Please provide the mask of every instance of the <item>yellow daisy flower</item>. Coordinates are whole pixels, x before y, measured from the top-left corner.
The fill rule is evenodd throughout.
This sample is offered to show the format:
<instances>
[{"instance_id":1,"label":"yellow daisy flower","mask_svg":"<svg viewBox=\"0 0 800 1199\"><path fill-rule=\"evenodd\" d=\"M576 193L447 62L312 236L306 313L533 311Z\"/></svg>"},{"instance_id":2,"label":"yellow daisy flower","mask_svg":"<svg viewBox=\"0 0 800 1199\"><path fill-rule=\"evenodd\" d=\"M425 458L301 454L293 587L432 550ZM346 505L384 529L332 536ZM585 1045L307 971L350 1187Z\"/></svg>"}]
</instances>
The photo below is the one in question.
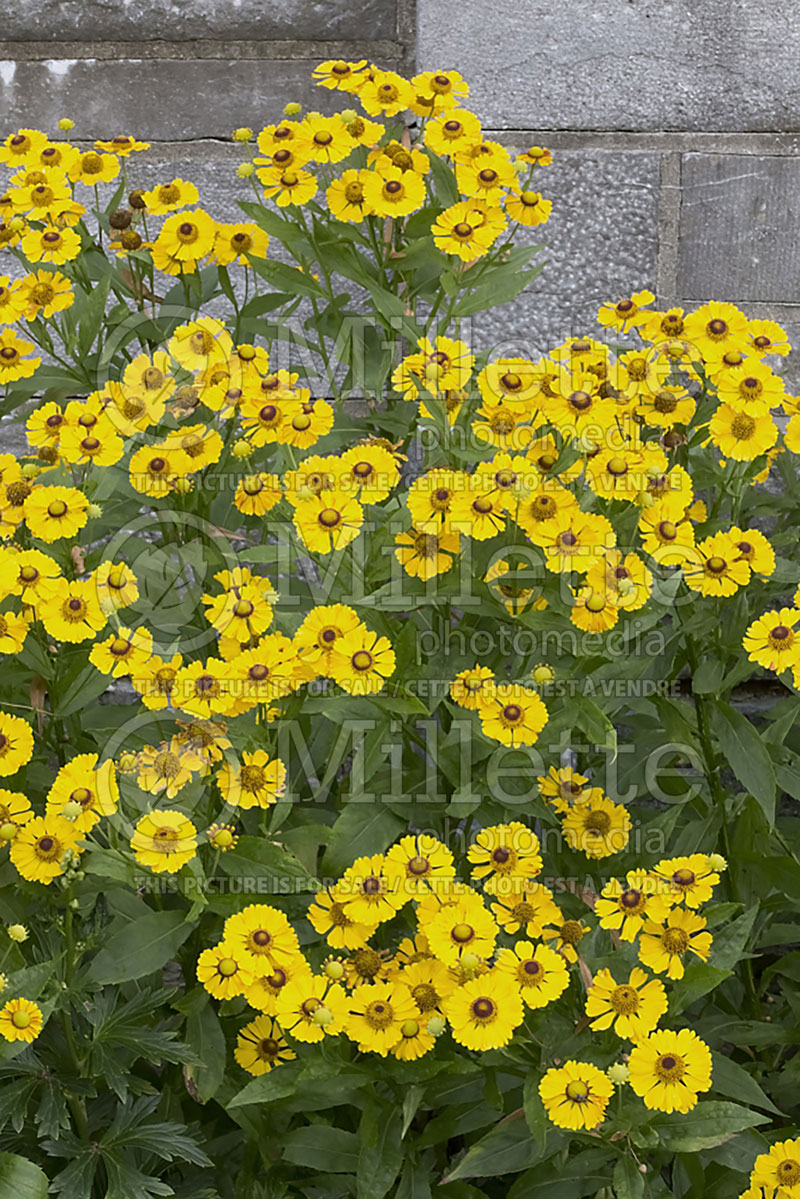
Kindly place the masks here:
<instances>
[{"instance_id":1,"label":"yellow daisy flower","mask_svg":"<svg viewBox=\"0 0 800 1199\"><path fill-rule=\"evenodd\" d=\"M259 1076L269 1072L273 1067L296 1058L295 1054L289 1047L277 1022L268 1016L260 1016L242 1028L238 1035L234 1055L237 1064L254 1076Z\"/></svg>"},{"instance_id":2,"label":"yellow daisy flower","mask_svg":"<svg viewBox=\"0 0 800 1199\"><path fill-rule=\"evenodd\" d=\"M23 878L48 885L63 872L62 862L69 851L79 853L78 842L79 829L72 823L59 815L50 815L45 817L35 817L27 821L17 833L11 846L10 853L11 861Z\"/></svg>"},{"instance_id":3,"label":"yellow daisy flower","mask_svg":"<svg viewBox=\"0 0 800 1199\"><path fill-rule=\"evenodd\" d=\"M495 969L514 981L526 1006L533 1009L544 1007L558 998L569 985L569 976L563 956L546 946L536 946L526 941L518 941L512 949L499 949Z\"/></svg>"},{"instance_id":4,"label":"yellow daisy flower","mask_svg":"<svg viewBox=\"0 0 800 1199\"><path fill-rule=\"evenodd\" d=\"M627 983L617 984L610 970L602 969L595 975L587 995L586 1014L591 1020L590 1027L597 1030L613 1029L619 1037L639 1042L655 1028L659 1020L667 1011L668 1003L665 988L658 979L648 980L647 974L638 967L633 967Z\"/></svg>"},{"instance_id":5,"label":"yellow daisy flower","mask_svg":"<svg viewBox=\"0 0 800 1199\"><path fill-rule=\"evenodd\" d=\"M646 918L640 937L639 954L641 962L655 973L665 973L672 979L682 979L685 971L683 959L687 953L692 953L702 961L708 960L713 938L706 930L706 920L689 909L675 908L666 915L663 924Z\"/></svg>"},{"instance_id":6,"label":"yellow daisy flower","mask_svg":"<svg viewBox=\"0 0 800 1199\"><path fill-rule=\"evenodd\" d=\"M602 1121L615 1087L605 1073L590 1063L570 1060L560 1067L554 1067L547 1070L539 1085L539 1093L550 1120L559 1127L572 1130L595 1129Z\"/></svg>"},{"instance_id":7,"label":"yellow daisy flower","mask_svg":"<svg viewBox=\"0 0 800 1199\"><path fill-rule=\"evenodd\" d=\"M8 1042L16 1042L31 1043L38 1037L42 1029L44 1020L42 1011L36 1004L24 998L16 998L5 1003L0 1011L0 1035Z\"/></svg>"},{"instance_id":8,"label":"yellow daisy flower","mask_svg":"<svg viewBox=\"0 0 800 1199\"><path fill-rule=\"evenodd\" d=\"M140 865L149 867L155 872L175 873L195 857L197 848L197 831L193 823L179 811L154 809L141 817L137 822L131 840L131 847Z\"/></svg>"},{"instance_id":9,"label":"yellow daisy flower","mask_svg":"<svg viewBox=\"0 0 800 1199\"><path fill-rule=\"evenodd\" d=\"M696 1106L699 1093L711 1089L712 1059L708 1047L692 1030L683 1029L679 1031L657 1030L632 1048L629 1060L629 1083L634 1092L643 1099L646 1107L651 1110L686 1113Z\"/></svg>"},{"instance_id":10,"label":"yellow daisy flower","mask_svg":"<svg viewBox=\"0 0 800 1199\"><path fill-rule=\"evenodd\" d=\"M508 975L496 969L459 986L445 1001L444 1010L451 1027L454 1040L468 1049L482 1051L500 1048L510 1041L515 1030L523 1021L524 1009L518 988Z\"/></svg>"}]
</instances>

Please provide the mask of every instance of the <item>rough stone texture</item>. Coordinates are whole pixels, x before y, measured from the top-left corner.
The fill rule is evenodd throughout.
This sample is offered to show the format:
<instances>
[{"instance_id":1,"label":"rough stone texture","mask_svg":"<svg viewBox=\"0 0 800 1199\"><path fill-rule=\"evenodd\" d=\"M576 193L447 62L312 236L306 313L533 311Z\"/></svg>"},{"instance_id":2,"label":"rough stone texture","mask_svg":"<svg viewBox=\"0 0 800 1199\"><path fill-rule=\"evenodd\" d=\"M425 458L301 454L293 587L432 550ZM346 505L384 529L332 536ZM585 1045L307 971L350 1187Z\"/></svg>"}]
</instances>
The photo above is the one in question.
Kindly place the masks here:
<instances>
[{"instance_id":1,"label":"rough stone texture","mask_svg":"<svg viewBox=\"0 0 800 1199\"><path fill-rule=\"evenodd\" d=\"M744 301L800 302L800 267L795 249L800 208L800 163L797 159L732 155L686 154L682 162L682 196L678 266L678 291L685 297L729 296Z\"/></svg>"},{"instance_id":2,"label":"rough stone texture","mask_svg":"<svg viewBox=\"0 0 800 1199\"><path fill-rule=\"evenodd\" d=\"M490 11L485 4L460 0L424 0L420 8L419 55L421 69L457 68L471 81L473 105L490 128L661 130L790 130L800 128L800 79L796 67L800 46L800 9L793 5L769 6L750 0L575 0L559 5L547 0L493 0Z\"/></svg>"},{"instance_id":3,"label":"rough stone texture","mask_svg":"<svg viewBox=\"0 0 800 1199\"><path fill-rule=\"evenodd\" d=\"M61 116L70 115L76 122L75 137L93 139L130 131L147 140L228 139L234 126L250 125L257 129L279 118L287 99L297 100L316 111L331 112L343 106L336 94L312 84L311 71L319 59L279 60L266 57L260 60L202 60L164 59L20 61L0 69L1 136L23 124L54 131Z\"/></svg>"},{"instance_id":4,"label":"rough stone texture","mask_svg":"<svg viewBox=\"0 0 800 1199\"><path fill-rule=\"evenodd\" d=\"M98 39L123 40L216 38L292 39L379 38L394 37L396 20L394 0L349 0L345 3L333 3L329 0L179 0L84 0L19 0L5 9L2 24L2 38L10 40L73 40Z\"/></svg>"},{"instance_id":5,"label":"rough stone texture","mask_svg":"<svg viewBox=\"0 0 800 1199\"><path fill-rule=\"evenodd\" d=\"M518 300L476 318L473 328L474 342L478 348L494 347L498 353L537 357L567 335L601 334L595 319L600 302L645 287L655 287L659 185L659 159L655 154L562 152L541 175L539 185L543 193L553 200L553 211L546 225L524 231L524 240L547 243L537 262L547 262L541 274Z\"/></svg>"}]
</instances>

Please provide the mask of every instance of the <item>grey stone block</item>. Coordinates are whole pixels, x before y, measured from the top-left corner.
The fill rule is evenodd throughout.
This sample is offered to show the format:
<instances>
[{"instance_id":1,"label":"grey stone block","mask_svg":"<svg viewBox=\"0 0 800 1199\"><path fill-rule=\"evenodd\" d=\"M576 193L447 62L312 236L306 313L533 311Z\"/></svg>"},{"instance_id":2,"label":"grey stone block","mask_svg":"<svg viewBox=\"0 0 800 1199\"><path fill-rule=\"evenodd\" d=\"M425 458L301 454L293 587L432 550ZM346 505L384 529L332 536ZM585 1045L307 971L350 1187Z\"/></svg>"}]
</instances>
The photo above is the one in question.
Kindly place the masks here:
<instances>
[{"instance_id":1,"label":"grey stone block","mask_svg":"<svg viewBox=\"0 0 800 1199\"><path fill-rule=\"evenodd\" d=\"M753 0L671 0L572 0L567 4L554 4L549 0L494 0L490 7L478 0L421 0L419 15L420 69L457 68L472 83L472 106L488 128L660 130L794 130L800 126L800 79L796 67L800 46L800 7L791 4L765 5Z\"/></svg>"},{"instance_id":2,"label":"grey stone block","mask_svg":"<svg viewBox=\"0 0 800 1199\"><path fill-rule=\"evenodd\" d=\"M319 59L205 59L197 61L167 58L112 60L61 58L43 61L0 62L0 137L20 126L34 126L54 134L60 117L69 116L76 121L74 137L89 140L125 132L150 140L186 140L194 138L229 138L234 127L249 125L256 129L280 118L286 101L295 100L314 110L329 113L347 106L339 94L314 85L310 74ZM397 70L398 63L387 62L385 67Z\"/></svg>"},{"instance_id":3,"label":"grey stone block","mask_svg":"<svg viewBox=\"0 0 800 1199\"><path fill-rule=\"evenodd\" d=\"M180 5L168 0L128 0L123 5L116 0L20 0L4 12L2 37L9 40L85 40L98 39L145 40L165 38L177 40L220 37L262 40L280 38L328 40L394 37L396 25L395 0L348 0L332 4L329 0L201 0L181 0Z\"/></svg>"},{"instance_id":4,"label":"grey stone block","mask_svg":"<svg viewBox=\"0 0 800 1199\"><path fill-rule=\"evenodd\" d=\"M702 154L686 154L682 163L682 194L678 264L678 293L689 298L728 298L732 300L786 303L800 303L800 265L796 251L797 227L800 216L800 162L797 158Z\"/></svg>"},{"instance_id":5,"label":"grey stone block","mask_svg":"<svg viewBox=\"0 0 800 1199\"><path fill-rule=\"evenodd\" d=\"M552 165L539 173L538 187L553 203L552 215L546 225L519 231L518 241L546 243L538 260L546 263L541 274L516 301L476 317L473 327L474 344L482 350L491 346L496 354L540 355L568 335L602 336L595 316L601 303L646 287L655 290L656 273L659 160L657 155L630 153L559 152Z\"/></svg>"}]
</instances>

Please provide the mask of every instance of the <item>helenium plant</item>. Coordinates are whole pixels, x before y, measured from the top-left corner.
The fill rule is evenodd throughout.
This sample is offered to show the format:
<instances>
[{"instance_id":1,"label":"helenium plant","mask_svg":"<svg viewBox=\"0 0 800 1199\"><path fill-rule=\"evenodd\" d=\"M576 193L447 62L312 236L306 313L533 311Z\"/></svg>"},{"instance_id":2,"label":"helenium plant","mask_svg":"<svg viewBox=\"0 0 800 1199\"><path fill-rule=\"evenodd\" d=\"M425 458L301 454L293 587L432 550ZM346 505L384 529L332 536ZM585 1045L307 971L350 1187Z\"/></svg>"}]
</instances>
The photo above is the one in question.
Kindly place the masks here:
<instances>
[{"instance_id":1,"label":"helenium plant","mask_svg":"<svg viewBox=\"0 0 800 1199\"><path fill-rule=\"evenodd\" d=\"M549 219L545 147L516 154L485 138L456 71L425 72L410 80L368 64L326 61L313 74L339 112L287 111L261 131L235 130L244 160L230 183L243 217L224 223L202 208L197 186L178 177L142 187L147 145L125 134L86 148L52 131L14 130L0 147L9 178L0 202L0 376L3 410L24 428L29 453L0 455L1 711L0 1177L8 1194L85 1199L443 1198L789 1196L800 1193L800 1143L792 1139L797 1068L796 935L800 579L796 560L800 415L781 370L790 346L783 328L720 302L662 311L646 289L601 305L598 325L525 357L477 349L471 319L516 298L541 270L531 236Z\"/></svg>"}]
</instances>

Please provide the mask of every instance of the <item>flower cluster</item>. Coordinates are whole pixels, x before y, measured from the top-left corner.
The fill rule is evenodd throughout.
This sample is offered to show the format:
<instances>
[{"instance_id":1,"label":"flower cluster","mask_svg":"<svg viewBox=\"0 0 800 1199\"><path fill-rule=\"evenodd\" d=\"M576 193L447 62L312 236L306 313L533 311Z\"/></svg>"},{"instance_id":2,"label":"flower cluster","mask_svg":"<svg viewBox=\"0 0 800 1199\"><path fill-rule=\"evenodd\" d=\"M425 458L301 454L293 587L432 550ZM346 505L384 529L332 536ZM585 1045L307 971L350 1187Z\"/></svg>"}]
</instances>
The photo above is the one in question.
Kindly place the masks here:
<instances>
[{"instance_id":1,"label":"flower cluster","mask_svg":"<svg viewBox=\"0 0 800 1199\"><path fill-rule=\"evenodd\" d=\"M243 999L262 1014L240 1030L235 1059L253 1075L295 1056L292 1046L343 1034L362 1050L409 1061L430 1053L449 1024L454 1042L473 1052L505 1048L530 1013L559 1000L578 971L586 983L588 966L578 947L589 927L561 910L551 889L537 879L543 865L538 837L524 824L513 822L480 830L467 852L472 882L459 881L454 856L441 840L422 834L404 836L384 853L357 859L338 881L316 895L307 918L330 951L315 974L286 915L269 905L253 904L226 920L220 942L199 956L197 978L215 999ZM725 862L697 854L631 872L625 889L614 879L594 902L600 927L619 934L618 943L633 942L640 929L639 959L619 981L607 967L589 979L585 1008L587 1022L593 1030L612 1029L620 1040L634 1043L629 1058L630 1085L650 1109L687 1112L710 1085L710 1053L693 1031L657 1028L668 1007L667 991L657 974L680 979L686 953L707 959L712 939L696 909L711 896ZM573 1062L546 1072L541 1083L542 1098L553 1121L563 1126L592 1128L599 1123L613 1088L607 1076L591 1063ZM389 927L395 949L374 947L384 925Z\"/></svg>"}]
</instances>

